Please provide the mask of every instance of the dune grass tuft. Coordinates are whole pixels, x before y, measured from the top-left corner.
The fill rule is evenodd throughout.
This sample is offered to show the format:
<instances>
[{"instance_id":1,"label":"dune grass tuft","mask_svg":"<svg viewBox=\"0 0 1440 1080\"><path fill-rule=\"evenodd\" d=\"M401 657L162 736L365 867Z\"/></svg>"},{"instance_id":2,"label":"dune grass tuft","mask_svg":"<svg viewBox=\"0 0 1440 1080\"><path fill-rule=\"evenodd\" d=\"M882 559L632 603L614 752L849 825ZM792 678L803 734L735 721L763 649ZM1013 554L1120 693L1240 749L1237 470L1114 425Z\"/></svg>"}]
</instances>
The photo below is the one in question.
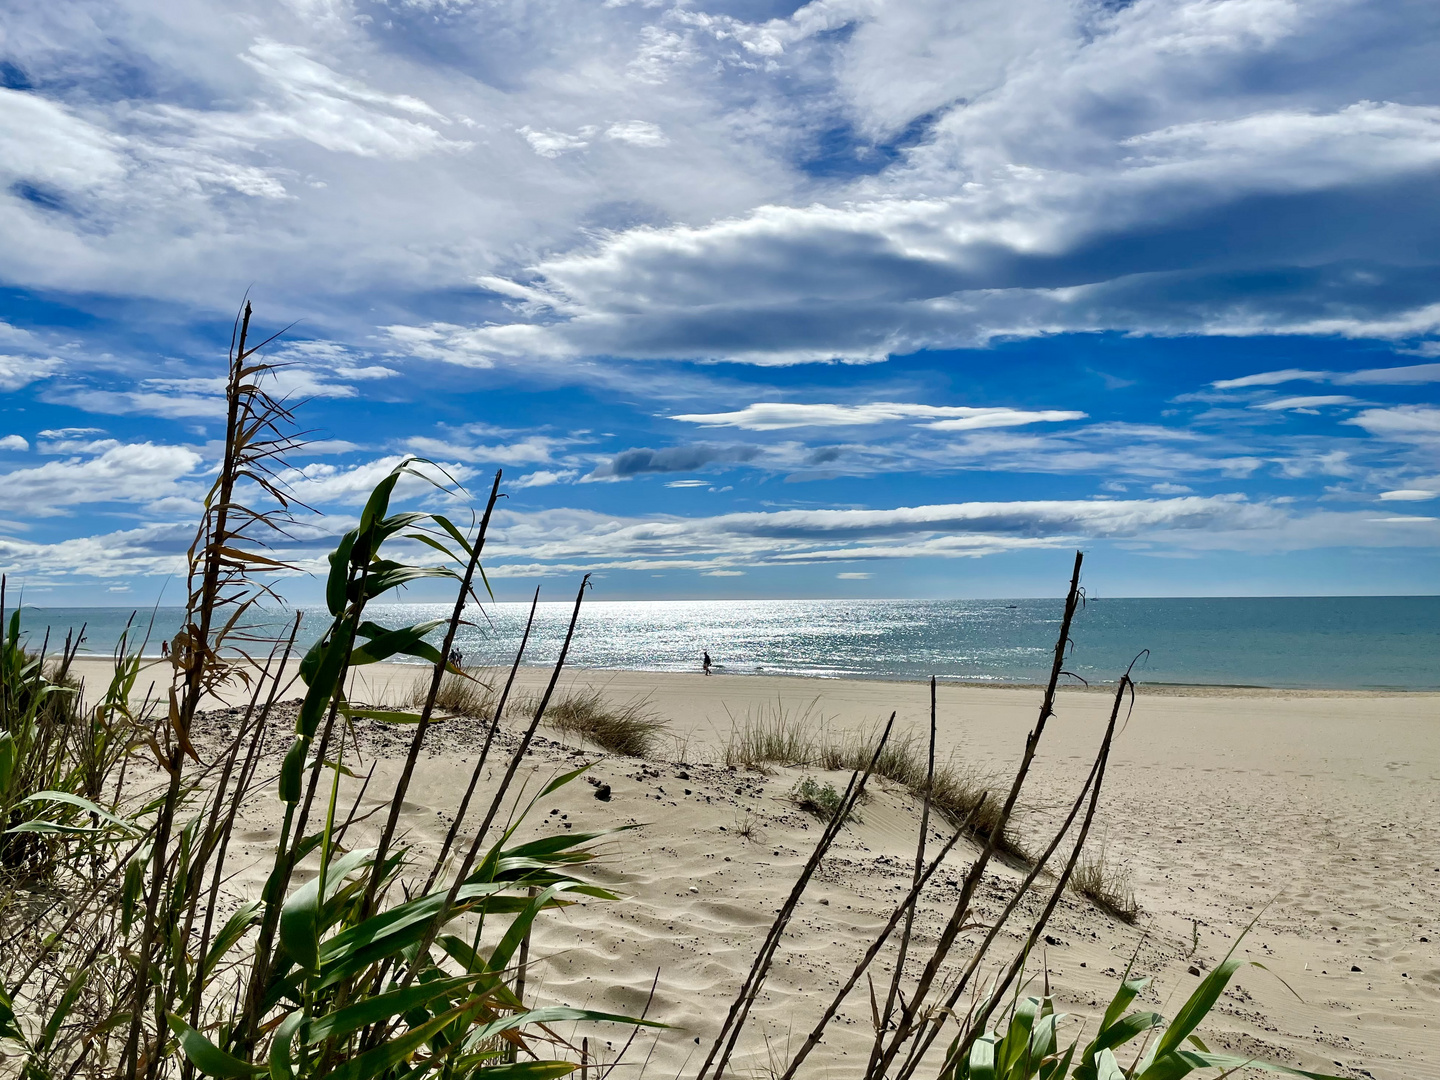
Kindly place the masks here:
<instances>
[{"instance_id":1,"label":"dune grass tuft","mask_svg":"<svg viewBox=\"0 0 1440 1080\"><path fill-rule=\"evenodd\" d=\"M930 791L932 807L956 825L979 808L969 826L969 832L979 838L987 837L1001 819L1001 802L994 797L995 785L993 779L965 767L953 758L947 763L936 767ZM892 738L884 747L874 769L875 774L905 787L917 798L923 798L927 787L927 750L917 732L911 731ZM829 770L864 770L872 755L878 732L870 731L822 744L820 765ZM1017 839L1003 831L996 846L1004 854L1023 859L1028 855Z\"/></svg>"},{"instance_id":2,"label":"dune grass tuft","mask_svg":"<svg viewBox=\"0 0 1440 1080\"><path fill-rule=\"evenodd\" d=\"M725 752L725 765L767 773L772 766L784 767L815 764L819 756L819 743L815 732L818 697L798 712L786 709L781 702L748 711L743 721L737 724L732 721L732 730Z\"/></svg>"},{"instance_id":3,"label":"dune grass tuft","mask_svg":"<svg viewBox=\"0 0 1440 1080\"><path fill-rule=\"evenodd\" d=\"M1140 910L1131 887L1129 871L1107 862L1103 847L1095 856L1083 855L1077 864L1071 878L1070 885L1073 892L1091 901L1096 907L1124 923L1135 924Z\"/></svg>"},{"instance_id":4,"label":"dune grass tuft","mask_svg":"<svg viewBox=\"0 0 1440 1080\"><path fill-rule=\"evenodd\" d=\"M542 721L549 727L564 734L581 737L610 752L632 757L645 757L651 752L656 738L666 730L668 722L657 715L647 696L618 704L608 701L598 688L585 688L570 691L552 701Z\"/></svg>"},{"instance_id":5,"label":"dune grass tuft","mask_svg":"<svg viewBox=\"0 0 1440 1080\"><path fill-rule=\"evenodd\" d=\"M493 715L496 697L496 687L503 676L492 669L477 666L460 669L464 674L445 672L435 699L434 708L438 713L477 718L487 718ZM423 707L429 694L433 668L425 667L412 683L405 703L416 710Z\"/></svg>"},{"instance_id":6,"label":"dune grass tuft","mask_svg":"<svg viewBox=\"0 0 1440 1080\"><path fill-rule=\"evenodd\" d=\"M879 734L877 729L833 737L825 732L823 718L817 714L817 699L799 711L788 710L778 702L747 713L743 721L733 726L725 754L725 764L764 772L772 767L813 766L829 771L863 770L868 766ZM967 831L978 838L987 837L1001 819L1001 801L992 796L996 789L994 780L953 760L936 768L931 793L932 807L957 825L979 808ZM904 787L918 798L923 798L927 785L927 748L916 731L892 737L883 748L873 773ZM997 846L1000 853L1022 859L1029 857L1020 842L1009 831L1002 831Z\"/></svg>"}]
</instances>

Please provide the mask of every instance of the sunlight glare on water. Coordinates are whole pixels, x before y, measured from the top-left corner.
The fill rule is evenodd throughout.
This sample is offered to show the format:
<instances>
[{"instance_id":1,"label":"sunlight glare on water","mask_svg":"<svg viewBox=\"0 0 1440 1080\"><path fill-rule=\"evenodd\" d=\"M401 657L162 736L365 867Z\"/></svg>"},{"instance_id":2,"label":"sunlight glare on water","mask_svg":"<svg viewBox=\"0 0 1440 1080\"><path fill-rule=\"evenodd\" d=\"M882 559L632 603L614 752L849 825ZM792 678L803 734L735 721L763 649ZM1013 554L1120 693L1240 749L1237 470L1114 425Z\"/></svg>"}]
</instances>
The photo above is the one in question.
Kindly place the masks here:
<instances>
[{"instance_id":1,"label":"sunlight glare on water","mask_svg":"<svg viewBox=\"0 0 1440 1080\"><path fill-rule=\"evenodd\" d=\"M1059 600L779 600L613 602L586 600L568 660L573 667L696 672L707 649L719 674L922 679L928 677L1000 683L1034 683L1047 677L1062 609ZM1142 650L1150 650L1135 672L1141 682L1331 688L1440 689L1440 597L1301 597L1297 598L1091 599L1076 617L1067 669L1092 682L1112 682ZM522 634L528 604L506 603L470 609L456 641L467 664L509 665ZM87 650L109 653L130 612L122 608L27 609L23 625L37 643L48 625L56 642L68 628L87 624ZM550 664L557 657L573 605L557 602L540 604L526 664ZM367 616L390 627L449 617L449 604L387 604L370 607ZM299 644L307 647L331 622L324 608L305 608ZM148 653L181 624L178 608L159 609ZM272 614L271 632L279 633L293 615Z\"/></svg>"}]
</instances>

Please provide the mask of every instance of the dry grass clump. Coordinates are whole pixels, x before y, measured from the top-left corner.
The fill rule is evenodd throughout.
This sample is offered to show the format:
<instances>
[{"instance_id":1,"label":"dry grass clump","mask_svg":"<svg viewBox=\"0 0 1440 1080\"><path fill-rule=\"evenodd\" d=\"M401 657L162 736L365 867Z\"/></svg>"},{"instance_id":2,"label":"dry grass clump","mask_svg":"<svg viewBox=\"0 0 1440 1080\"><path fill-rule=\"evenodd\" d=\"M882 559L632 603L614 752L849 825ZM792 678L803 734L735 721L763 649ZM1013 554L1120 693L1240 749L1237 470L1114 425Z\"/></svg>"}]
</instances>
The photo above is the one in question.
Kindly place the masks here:
<instances>
[{"instance_id":1,"label":"dry grass clump","mask_svg":"<svg viewBox=\"0 0 1440 1080\"><path fill-rule=\"evenodd\" d=\"M962 766L952 758L950 762L936 767L930 790L931 806L957 825L976 812L968 827L976 837L987 837L1000 821L1003 807L1000 800L993 798L994 780ZM892 737L882 749L872 772L906 788L917 798L924 798L927 786L927 749L915 731ZM828 770L862 770L870 764L879 733L871 731L824 743L821 749L820 764ZM1020 843L1003 828L996 848L1002 853L1019 858L1028 857Z\"/></svg>"},{"instance_id":2,"label":"dry grass clump","mask_svg":"<svg viewBox=\"0 0 1440 1080\"><path fill-rule=\"evenodd\" d=\"M1070 886L1074 892L1090 900L1096 907L1122 922L1132 924L1136 922L1140 910L1130 884L1129 871L1107 863L1103 847L1096 856L1082 855L1071 877Z\"/></svg>"},{"instance_id":3,"label":"dry grass clump","mask_svg":"<svg viewBox=\"0 0 1440 1080\"><path fill-rule=\"evenodd\" d=\"M778 700L773 707L767 704L756 711L748 711L742 724L732 724L732 731L725 752L725 765L765 772L772 766L788 767L815 763L820 755L814 717L818 697L797 713L786 709Z\"/></svg>"},{"instance_id":4,"label":"dry grass clump","mask_svg":"<svg viewBox=\"0 0 1440 1080\"><path fill-rule=\"evenodd\" d=\"M993 778L965 770L953 762L937 767L931 792L932 805L953 822L959 823L975 812L969 828L976 836L987 837L1002 821L1002 790L992 784ZM1027 851L1008 831L1002 828L996 848L1004 854L1023 859L1029 859Z\"/></svg>"},{"instance_id":5,"label":"dry grass clump","mask_svg":"<svg viewBox=\"0 0 1440 1080\"><path fill-rule=\"evenodd\" d=\"M493 715L496 697L496 687L500 676L495 670L476 666L461 669L463 675L448 671L443 675L433 708L443 714L471 717L487 718ZM434 669L426 666L411 684L405 704L416 709L423 708L429 695Z\"/></svg>"},{"instance_id":6,"label":"dry grass clump","mask_svg":"<svg viewBox=\"0 0 1440 1080\"><path fill-rule=\"evenodd\" d=\"M581 737L609 752L632 757L645 757L651 751L655 738L665 730L668 722L658 716L647 696L620 704L611 703L596 687L569 691L552 701L542 720L549 727L564 734Z\"/></svg>"},{"instance_id":7,"label":"dry grass clump","mask_svg":"<svg viewBox=\"0 0 1440 1080\"><path fill-rule=\"evenodd\" d=\"M797 713L778 703L747 713L743 722L733 726L725 754L725 764L765 772L771 767L815 766L831 772L869 769L879 734L875 729L831 738L824 732L823 719L816 715L817 699ZM994 796L995 780L953 761L937 766L930 790L932 807L957 825L976 812L967 829L975 837L986 838L1000 821L1004 804ZM914 796L923 799L927 786L927 748L917 732L912 731L887 740L872 772L904 787ZM1003 854L1022 859L1029 858L1021 843L1003 828L996 848Z\"/></svg>"}]
</instances>

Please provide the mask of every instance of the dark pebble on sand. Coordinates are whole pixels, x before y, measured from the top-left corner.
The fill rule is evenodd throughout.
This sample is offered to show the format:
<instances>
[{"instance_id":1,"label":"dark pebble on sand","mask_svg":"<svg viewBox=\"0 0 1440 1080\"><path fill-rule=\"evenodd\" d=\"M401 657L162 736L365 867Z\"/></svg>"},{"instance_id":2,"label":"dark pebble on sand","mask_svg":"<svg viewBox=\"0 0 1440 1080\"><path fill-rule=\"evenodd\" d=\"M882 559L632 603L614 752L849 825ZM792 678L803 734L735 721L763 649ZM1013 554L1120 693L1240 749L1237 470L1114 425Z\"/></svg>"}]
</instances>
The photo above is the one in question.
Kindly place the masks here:
<instances>
[{"instance_id":1,"label":"dark pebble on sand","mask_svg":"<svg viewBox=\"0 0 1440 1080\"><path fill-rule=\"evenodd\" d=\"M594 794L595 798L601 801L609 801L611 797L611 785L604 783L597 786Z\"/></svg>"}]
</instances>

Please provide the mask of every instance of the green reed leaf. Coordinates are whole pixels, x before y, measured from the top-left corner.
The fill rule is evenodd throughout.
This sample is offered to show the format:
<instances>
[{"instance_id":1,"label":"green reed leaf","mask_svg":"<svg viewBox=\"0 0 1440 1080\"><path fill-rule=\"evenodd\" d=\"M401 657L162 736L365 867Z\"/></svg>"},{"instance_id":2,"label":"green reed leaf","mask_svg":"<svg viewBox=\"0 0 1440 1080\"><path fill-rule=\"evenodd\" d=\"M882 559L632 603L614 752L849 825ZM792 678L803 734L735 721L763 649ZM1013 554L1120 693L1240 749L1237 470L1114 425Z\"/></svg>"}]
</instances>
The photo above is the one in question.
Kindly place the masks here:
<instances>
[{"instance_id":1,"label":"green reed leaf","mask_svg":"<svg viewBox=\"0 0 1440 1080\"><path fill-rule=\"evenodd\" d=\"M223 1078L249 1077L267 1071L264 1067L253 1065L233 1056L217 1047L205 1036L191 1027L182 1019L171 1012L166 1016L170 1027L177 1036L186 1058L203 1074Z\"/></svg>"}]
</instances>

